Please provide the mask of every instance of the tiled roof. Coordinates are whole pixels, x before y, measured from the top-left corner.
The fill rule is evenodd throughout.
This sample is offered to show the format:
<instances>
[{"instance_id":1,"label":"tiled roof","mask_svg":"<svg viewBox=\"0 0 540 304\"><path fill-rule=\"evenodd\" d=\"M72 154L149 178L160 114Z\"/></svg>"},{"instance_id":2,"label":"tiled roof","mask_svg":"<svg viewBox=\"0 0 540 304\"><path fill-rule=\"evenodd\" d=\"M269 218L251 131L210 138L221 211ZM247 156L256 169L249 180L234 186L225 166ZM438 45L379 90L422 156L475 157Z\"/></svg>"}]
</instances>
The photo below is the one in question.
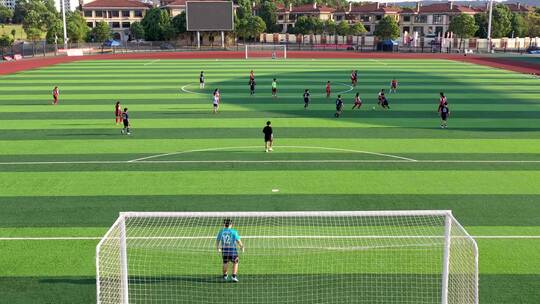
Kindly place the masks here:
<instances>
[{"instance_id":1,"label":"tiled roof","mask_svg":"<svg viewBox=\"0 0 540 304\"><path fill-rule=\"evenodd\" d=\"M132 0L96 0L83 5L83 8L139 8L143 9L152 7L152 5L147 3L143 3L142 1Z\"/></svg>"},{"instance_id":2,"label":"tiled roof","mask_svg":"<svg viewBox=\"0 0 540 304\"><path fill-rule=\"evenodd\" d=\"M457 4L452 5L451 3L434 3L436 4L432 4L424 6L420 6L420 7L419 13L476 13L477 11L470 7L462 5L455 5Z\"/></svg>"},{"instance_id":3,"label":"tiled roof","mask_svg":"<svg viewBox=\"0 0 540 304\"><path fill-rule=\"evenodd\" d=\"M303 5L297 6L292 8L291 12L296 13L328 13L333 12L336 10L333 8L322 5L320 6L318 5L314 6L313 4L305 4L307 5Z\"/></svg>"},{"instance_id":4,"label":"tiled roof","mask_svg":"<svg viewBox=\"0 0 540 304\"><path fill-rule=\"evenodd\" d=\"M522 4L506 4L511 11L514 12L520 12L525 13L529 12L530 9L531 8Z\"/></svg>"}]
</instances>

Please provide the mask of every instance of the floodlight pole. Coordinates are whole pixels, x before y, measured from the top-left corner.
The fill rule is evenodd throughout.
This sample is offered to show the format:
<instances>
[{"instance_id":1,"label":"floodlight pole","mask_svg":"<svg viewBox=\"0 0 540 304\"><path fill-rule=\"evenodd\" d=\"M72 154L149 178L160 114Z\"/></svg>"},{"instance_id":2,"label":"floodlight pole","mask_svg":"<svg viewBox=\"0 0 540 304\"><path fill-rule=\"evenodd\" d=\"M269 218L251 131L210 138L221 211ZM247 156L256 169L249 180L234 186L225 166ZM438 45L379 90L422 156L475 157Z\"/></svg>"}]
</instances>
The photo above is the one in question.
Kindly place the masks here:
<instances>
[{"instance_id":1,"label":"floodlight pole","mask_svg":"<svg viewBox=\"0 0 540 304\"><path fill-rule=\"evenodd\" d=\"M64 44L64 49L67 49L67 31L66 22L65 5L65 1L67 0L62 0L61 2L61 6L63 22L63 26Z\"/></svg>"},{"instance_id":2,"label":"floodlight pole","mask_svg":"<svg viewBox=\"0 0 540 304\"><path fill-rule=\"evenodd\" d=\"M492 49L491 37L492 27L492 16L493 4L493 0L489 0L489 8L488 27L488 31L487 35L488 41L488 53L491 53Z\"/></svg>"},{"instance_id":3,"label":"floodlight pole","mask_svg":"<svg viewBox=\"0 0 540 304\"><path fill-rule=\"evenodd\" d=\"M197 47L199 50L201 46L200 43L200 32L198 31L196 32L197 40Z\"/></svg>"}]
</instances>

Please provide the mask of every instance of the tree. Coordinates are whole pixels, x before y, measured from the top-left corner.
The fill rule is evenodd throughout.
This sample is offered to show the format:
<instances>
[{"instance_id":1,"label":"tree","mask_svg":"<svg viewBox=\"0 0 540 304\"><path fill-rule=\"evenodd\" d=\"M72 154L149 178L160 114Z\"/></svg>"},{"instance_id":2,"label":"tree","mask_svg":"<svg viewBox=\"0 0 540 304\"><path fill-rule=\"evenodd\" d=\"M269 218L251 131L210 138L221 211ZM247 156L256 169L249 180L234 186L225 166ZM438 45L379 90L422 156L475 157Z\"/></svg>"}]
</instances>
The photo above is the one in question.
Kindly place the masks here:
<instances>
[{"instance_id":1,"label":"tree","mask_svg":"<svg viewBox=\"0 0 540 304\"><path fill-rule=\"evenodd\" d=\"M86 23L86 21L79 10L75 10L74 12L69 12L66 17L67 34L70 42L80 42L85 40L90 30L90 29Z\"/></svg>"},{"instance_id":2,"label":"tree","mask_svg":"<svg viewBox=\"0 0 540 304\"><path fill-rule=\"evenodd\" d=\"M502 4L498 4L493 7L492 26L492 38L497 38L506 37L510 34L511 30L511 12L507 5Z\"/></svg>"},{"instance_id":3,"label":"tree","mask_svg":"<svg viewBox=\"0 0 540 304\"><path fill-rule=\"evenodd\" d=\"M511 30L514 38L515 37L525 37L528 30L527 28L527 24L524 17L520 14L516 13L512 13L511 22Z\"/></svg>"},{"instance_id":4,"label":"tree","mask_svg":"<svg viewBox=\"0 0 540 304\"><path fill-rule=\"evenodd\" d=\"M106 22L98 22L94 28L92 30L90 36L91 36L93 41L96 42L103 42L111 38L112 36L111 28L109 26Z\"/></svg>"},{"instance_id":5,"label":"tree","mask_svg":"<svg viewBox=\"0 0 540 304\"><path fill-rule=\"evenodd\" d=\"M298 34L302 34L304 35L308 33L310 25L309 24L309 18L305 16L301 16L297 18L297 19L294 26L294 32Z\"/></svg>"},{"instance_id":6,"label":"tree","mask_svg":"<svg viewBox=\"0 0 540 304\"><path fill-rule=\"evenodd\" d=\"M341 22L337 24L336 30L337 34L343 36L348 35L350 31L350 27L347 21L341 21Z\"/></svg>"},{"instance_id":7,"label":"tree","mask_svg":"<svg viewBox=\"0 0 540 304\"><path fill-rule=\"evenodd\" d=\"M135 22L131 24L130 29L131 34L133 38L137 40L142 39L145 37L144 27L142 26L140 22Z\"/></svg>"},{"instance_id":8,"label":"tree","mask_svg":"<svg viewBox=\"0 0 540 304\"><path fill-rule=\"evenodd\" d=\"M475 24L478 26L478 30L476 32L474 36L480 38L487 38L488 26L488 17L486 13L479 13L474 15Z\"/></svg>"},{"instance_id":9,"label":"tree","mask_svg":"<svg viewBox=\"0 0 540 304\"><path fill-rule=\"evenodd\" d=\"M0 4L0 23L8 23L13 16L13 11L6 7Z\"/></svg>"},{"instance_id":10,"label":"tree","mask_svg":"<svg viewBox=\"0 0 540 304\"><path fill-rule=\"evenodd\" d=\"M336 30L336 23L334 21L329 19L330 20L326 20L324 24L325 32L330 34L334 34Z\"/></svg>"},{"instance_id":11,"label":"tree","mask_svg":"<svg viewBox=\"0 0 540 304\"><path fill-rule=\"evenodd\" d=\"M449 26L449 31L454 33L457 37L461 38L460 41L460 46L462 43L464 38L468 38L473 37L476 32L477 32L478 28L473 17L469 15L465 14L460 14L452 19Z\"/></svg>"},{"instance_id":12,"label":"tree","mask_svg":"<svg viewBox=\"0 0 540 304\"><path fill-rule=\"evenodd\" d=\"M57 20L51 24L48 30L46 35L46 39L47 43L52 44L56 43L60 44L64 44L63 37L63 26L62 22L58 18Z\"/></svg>"},{"instance_id":13,"label":"tree","mask_svg":"<svg viewBox=\"0 0 540 304\"><path fill-rule=\"evenodd\" d=\"M526 15L525 19L527 24L527 35L525 36L532 37L536 37L540 36L540 13L533 13L531 12Z\"/></svg>"},{"instance_id":14,"label":"tree","mask_svg":"<svg viewBox=\"0 0 540 304\"><path fill-rule=\"evenodd\" d=\"M390 16L386 16L382 18L382 19L376 26L376 28L374 32L374 35L378 37L382 40L391 39L396 39L400 34L400 30L396 20L392 17Z\"/></svg>"},{"instance_id":15,"label":"tree","mask_svg":"<svg viewBox=\"0 0 540 304\"><path fill-rule=\"evenodd\" d=\"M268 32L276 32L278 31L277 24L277 9L276 4L272 1L267 1L263 3L262 4L259 10L258 14L262 19L265 22L266 26Z\"/></svg>"},{"instance_id":16,"label":"tree","mask_svg":"<svg viewBox=\"0 0 540 304\"><path fill-rule=\"evenodd\" d=\"M159 41L164 40L172 38L171 35L171 21L168 12L164 10L157 8L151 8L147 13L141 22L141 23L144 28L145 35L145 39L149 41Z\"/></svg>"},{"instance_id":17,"label":"tree","mask_svg":"<svg viewBox=\"0 0 540 304\"><path fill-rule=\"evenodd\" d=\"M248 37L252 37L255 39L260 36L260 34L264 32L266 29L266 25L263 19L258 16L250 16L247 23L248 27L248 32L247 30Z\"/></svg>"},{"instance_id":18,"label":"tree","mask_svg":"<svg viewBox=\"0 0 540 304\"><path fill-rule=\"evenodd\" d=\"M0 36L0 48L8 48L12 46L14 41L13 37L7 36L9 35L3 34L5 35Z\"/></svg>"},{"instance_id":19,"label":"tree","mask_svg":"<svg viewBox=\"0 0 540 304\"><path fill-rule=\"evenodd\" d=\"M172 19L172 24L175 31L176 35L185 33L187 29L186 28L186 15L184 10L182 13L176 16Z\"/></svg>"},{"instance_id":20,"label":"tree","mask_svg":"<svg viewBox=\"0 0 540 304\"><path fill-rule=\"evenodd\" d=\"M350 27L350 34L353 35L357 36L360 35L365 34L367 31L362 23L358 22L356 23Z\"/></svg>"},{"instance_id":21,"label":"tree","mask_svg":"<svg viewBox=\"0 0 540 304\"><path fill-rule=\"evenodd\" d=\"M250 0L238 0L237 3L238 7L236 11L236 17L240 20L244 19L247 20L246 18L252 15L252 11L251 6L252 4Z\"/></svg>"},{"instance_id":22,"label":"tree","mask_svg":"<svg viewBox=\"0 0 540 304\"><path fill-rule=\"evenodd\" d=\"M22 18L22 24L28 38L35 41L41 38L44 33L49 32L49 30L56 26L59 19L59 15L54 6L54 2L51 0L21 0L17 2L14 14L14 21L18 18ZM22 13L22 17L17 15Z\"/></svg>"}]
</instances>

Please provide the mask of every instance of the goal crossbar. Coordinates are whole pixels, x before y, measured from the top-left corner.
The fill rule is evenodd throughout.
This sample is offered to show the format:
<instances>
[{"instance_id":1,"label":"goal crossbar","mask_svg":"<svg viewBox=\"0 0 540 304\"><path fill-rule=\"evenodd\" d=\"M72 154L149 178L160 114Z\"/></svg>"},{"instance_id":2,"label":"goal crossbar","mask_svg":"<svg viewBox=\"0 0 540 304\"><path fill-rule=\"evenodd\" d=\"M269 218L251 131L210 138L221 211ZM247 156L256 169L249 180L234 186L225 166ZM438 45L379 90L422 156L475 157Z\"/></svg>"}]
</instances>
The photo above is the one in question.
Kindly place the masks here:
<instances>
[{"instance_id":1,"label":"goal crossbar","mask_svg":"<svg viewBox=\"0 0 540 304\"><path fill-rule=\"evenodd\" d=\"M380 216L384 217L403 216L452 216L452 212L449 210L399 210L395 211L296 211L286 212L275 211L261 212L257 211L253 212L248 211L246 212L121 212L120 217L233 217L237 218L242 217L367 217Z\"/></svg>"}]
</instances>

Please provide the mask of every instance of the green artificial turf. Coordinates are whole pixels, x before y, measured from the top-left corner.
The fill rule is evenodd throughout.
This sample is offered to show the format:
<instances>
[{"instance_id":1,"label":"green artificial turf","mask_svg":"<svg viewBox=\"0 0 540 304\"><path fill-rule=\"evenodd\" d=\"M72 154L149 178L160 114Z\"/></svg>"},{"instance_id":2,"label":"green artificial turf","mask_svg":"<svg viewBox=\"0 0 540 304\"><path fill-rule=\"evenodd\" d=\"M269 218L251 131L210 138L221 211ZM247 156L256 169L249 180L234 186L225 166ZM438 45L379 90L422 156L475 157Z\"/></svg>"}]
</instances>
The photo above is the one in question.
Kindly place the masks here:
<instances>
[{"instance_id":1,"label":"green artificial turf","mask_svg":"<svg viewBox=\"0 0 540 304\"><path fill-rule=\"evenodd\" d=\"M84 61L48 67L0 77L0 238L79 237L83 239L52 240L0 239L0 303L95 303L95 245L121 211L240 211L449 209L473 236L493 236L478 239L480 254L480 303L540 303L540 237L540 126L540 89L539 80L522 74L464 63L440 60L335 60L158 60ZM339 261L350 261L351 267L308 269L296 260L279 259L260 249L244 253L240 285L219 283L219 259L162 279L153 282L157 295L184 303L211 303L224 294L239 303L278 303L286 301L300 303L375 303L415 302L436 303L437 296L420 285L441 283L432 277L439 269L408 269L398 274L371 272L349 252L333 253ZM131 136L122 136L112 116L116 99L129 108L133 132ZM387 112L376 107L377 91L388 86L393 77L399 81L398 94L387 94L392 109ZM440 130L437 109L439 91L446 93L451 111L448 129ZM274 153L264 153L262 128L268 119L273 122L275 141ZM409 282L409 292L371 290L369 282ZM221 88L222 100L220 114L211 115L212 89ZM314 265L330 257L299 252L303 264ZM333 118L336 94L344 96L345 110L341 119ZM257 83L256 96L248 96L248 71L254 70ZM308 87L312 93L312 104L304 111L301 92ZM349 70L359 69L359 85L350 91ZM364 104L360 110L351 110L354 93L359 92ZM60 104L50 105L52 87L60 87ZM273 77L278 79L278 99L270 97L270 84ZM205 90L198 89L198 73L204 69L207 81ZM323 91L327 80L332 82L333 97L327 99ZM307 282L335 282L306 290ZM133 282L137 287L143 279L134 273ZM254 302L253 290L259 290L258 302ZM213 259L203 254L194 261ZM282 267L267 266L282 261Z\"/></svg>"}]
</instances>

